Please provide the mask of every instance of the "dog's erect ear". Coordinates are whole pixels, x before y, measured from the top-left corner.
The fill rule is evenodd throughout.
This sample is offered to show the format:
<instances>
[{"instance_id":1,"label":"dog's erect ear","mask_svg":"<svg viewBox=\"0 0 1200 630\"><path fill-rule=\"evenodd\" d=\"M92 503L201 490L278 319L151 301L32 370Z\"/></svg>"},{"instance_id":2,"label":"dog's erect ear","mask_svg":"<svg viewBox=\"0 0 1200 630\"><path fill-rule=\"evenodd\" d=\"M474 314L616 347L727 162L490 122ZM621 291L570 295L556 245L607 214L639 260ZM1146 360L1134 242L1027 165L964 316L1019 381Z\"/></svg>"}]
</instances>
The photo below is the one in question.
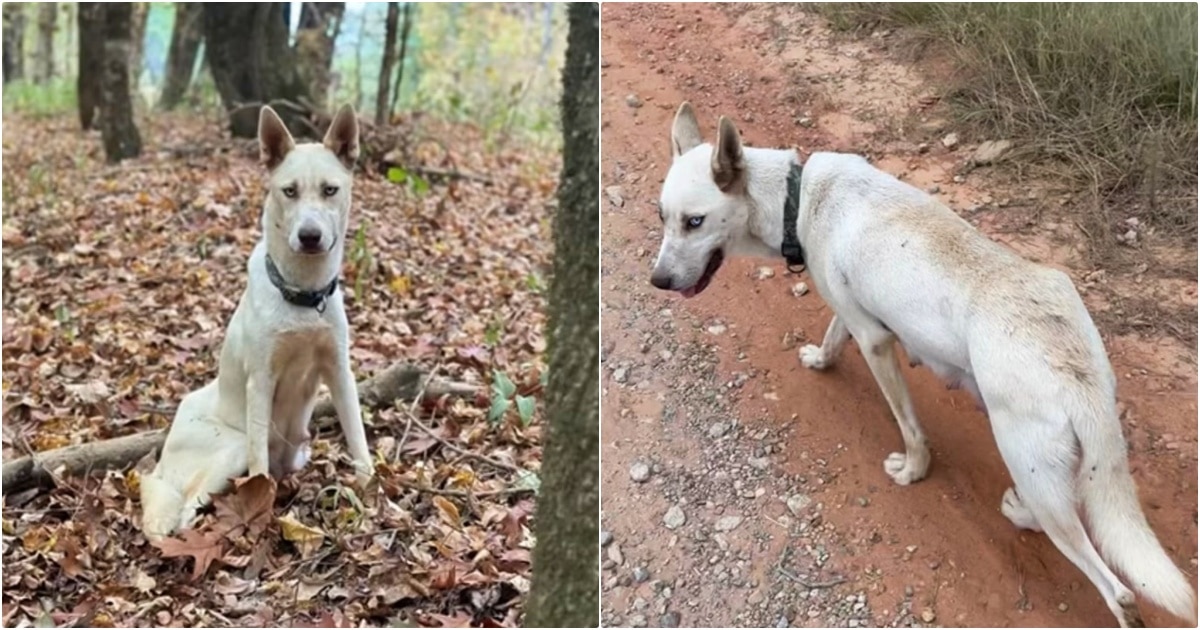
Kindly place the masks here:
<instances>
[{"instance_id":1,"label":"dog's erect ear","mask_svg":"<svg viewBox=\"0 0 1200 630\"><path fill-rule=\"evenodd\" d=\"M712 157L712 173L714 181L723 192L730 192L737 186L743 184L745 165L743 150L739 134L733 122L726 117L722 116L719 121L718 141Z\"/></svg>"},{"instance_id":2,"label":"dog's erect ear","mask_svg":"<svg viewBox=\"0 0 1200 630\"><path fill-rule=\"evenodd\" d=\"M260 147L260 160L267 168L272 170L278 166L295 145L294 141L286 126L272 108L268 106L261 108L258 132Z\"/></svg>"},{"instance_id":3,"label":"dog's erect ear","mask_svg":"<svg viewBox=\"0 0 1200 630\"><path fill-rule=\"evenodd\" d=\"M327 132L323 142L324 146L334 153L347 169L352 170L359 155L359 133L357 117L354 108L347 103L339 110Z\"/></svg>"},{"instance_id":4,"label":"dog's erect ear","mask_svg":"<svg viewBox=\"0 0 1200 630\"><path fill-rule=\"evenodd\" d=\"M689 102L685 101L680 106L675 117L671 134L673 157L677 158L697 146L703 143L699 125L696 118L694 110Z\"/></svg>"}]
</instances>

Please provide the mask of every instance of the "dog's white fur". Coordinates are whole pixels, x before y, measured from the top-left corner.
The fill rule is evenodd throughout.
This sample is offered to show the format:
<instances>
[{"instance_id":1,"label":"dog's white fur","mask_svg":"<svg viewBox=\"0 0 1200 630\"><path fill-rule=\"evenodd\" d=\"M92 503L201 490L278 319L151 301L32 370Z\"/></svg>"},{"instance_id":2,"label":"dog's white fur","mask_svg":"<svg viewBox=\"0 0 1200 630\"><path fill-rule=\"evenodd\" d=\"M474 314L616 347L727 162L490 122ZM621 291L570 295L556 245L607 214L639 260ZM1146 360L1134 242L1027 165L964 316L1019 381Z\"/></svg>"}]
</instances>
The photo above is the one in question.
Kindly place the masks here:
<instances>
[{"instance_id":1,"label":"dog's white fur","mask_svg":"<svg viewBox=\"0 0 1200 630\"><path fill-rule=\"evenodd\" d=\"M183 397L154 472L142 478L143 529L148 538L159 539L190 523L199 508L237 476L267 474L279 477L301 469L308 461L310 436L308 427L320 381L328 385L361 484L367 481L373 471L349 357L349 328L340 288L326 300L324 311L290 304L272 283L265 268L268 252L287 284L304 291L325 288L340 274L351 201L352 169L358 154L358 126L354 110L347 105L337 114L323 142L297 145L279 117L267 106L261 111L259 133L262 160L269 170L268 194L262 218L263 235L248 261L249 281L227 329L216 380ZM308 250L300 239L305 233Z\"/></svg>"},{"instance_id":2,"label":"dog's white fur","mask_svg":"<svg viewBox=\"0 0 1200 630\"><path fill-rule=\"evenodd\" d=\"M1168 557L1145 520L1128 467L1125 443L1115 406L1115 380L1100 337L1068 275L1030 262L988 239L931 196L871 166L863 157L815 152L803 166L797 231L815 288L835 313L820 347L807 345L798 352L802 364L815 370L830 367L851 335L857 342L900 427L906 452L888 455L883 467L898 485L923 479L931 457L897 361L895 342L900 341L912 360L972 392L988 413L999 448L1016 485L1003 495L1000 509L1017 527L1042 531L1093 582L1122 626L1141 623L1132 593L1104 562L1121 572L1140 593L1178 617L1196 623L1194 589ZM671 129L674 159L661 191L663 239L652 277L656 286L687 292L701 282L714 253L779 257L789 168L800 159L794 151L744 148L731 121L721 118L717 146L703 143L693 109L684 102ZM688 219L703 217L700 227L687 228Z\"/></svg>"}]
</instances>

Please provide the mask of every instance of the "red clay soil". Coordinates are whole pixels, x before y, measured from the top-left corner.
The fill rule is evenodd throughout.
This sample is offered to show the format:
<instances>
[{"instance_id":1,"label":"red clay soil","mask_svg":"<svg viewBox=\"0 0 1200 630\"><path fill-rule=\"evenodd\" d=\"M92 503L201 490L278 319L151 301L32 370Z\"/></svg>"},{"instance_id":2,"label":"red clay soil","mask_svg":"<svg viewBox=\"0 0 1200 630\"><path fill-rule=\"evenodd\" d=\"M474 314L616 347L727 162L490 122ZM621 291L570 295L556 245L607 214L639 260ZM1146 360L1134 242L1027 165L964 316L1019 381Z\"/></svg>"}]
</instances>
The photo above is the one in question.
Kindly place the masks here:
<instances>
[{"instance_id":1,"label":"red clay soil","mask_svg":"<svg viewBox=\"0 0 1200 630\"><path fill-rule=\"evenodd\" d=\"M868 153L879 166L926 188L936 185L943 200L993 237L1035 260L1061 267L1083 288L1093 269L1081 268L1070 230L1021 204L1027 191L982 168L957 181L954 175L973 149L966 137L952 152L939 141L953 126L942 121L924 77L936 71L896 60L886 31L853 38L831 34L820 19L793 6L634 5L605 3L602 12L602 186L608 188L602 215L603 408L602 529L612 533L603 578L604 625L720 626L759 623L820 626L853 618L849 625L1046 626L1108 627L1116 624L1093 585L1040 534L1017 530L998 510L1002 494L1011 483L984 416L965 393L951 391L925 368L903 368L917 412L927 432L934 459L926 480L907 487L895 486L881 468L886 454L903 449L896 425L855 344L848 344L836 368L822 374L802 368L795 353L800 344L820 341L832 314L817 294L795 296L792 285L808 278L787 273L780 260L729 260L705 293L689 300L651 288L648 281L660 234L654 202L669 164L669 127L679 102L691 100L710 139L719 114L732 117L750 146L798 146L804 155L821 149ZM1194 579L1197 550L1197 386L1194 347L1170 337L1120 336L1101 330L1115 371L1133 472L1147 517L1168 553ZM780 570L790 550L816 545L826 550L819 570L848 581L807 591ZM738 442L752 444L748 467L701 407L688 403L693 391L729 407ZM715 353L717 394L689 388L690 360L706 350ZM806 535L795 524L810 517L786 506L787 484L800 484L821 511ZM751 482L724 499L723 486L763 469L766 481ZM671 505L682 505L688 523L672 530L662 521ZM1143 603L1148 625L1173 625L1179 622ZM650 481L633 481L629 469L635 462L653 462ZM866 602L844 617L828 602ZM1178 292L1195 307L1195 280ZM743 518L731 528L722 518L734 513ZM1083 292L1090 307L1103 298Z\"/></svg>"}]
</instances>

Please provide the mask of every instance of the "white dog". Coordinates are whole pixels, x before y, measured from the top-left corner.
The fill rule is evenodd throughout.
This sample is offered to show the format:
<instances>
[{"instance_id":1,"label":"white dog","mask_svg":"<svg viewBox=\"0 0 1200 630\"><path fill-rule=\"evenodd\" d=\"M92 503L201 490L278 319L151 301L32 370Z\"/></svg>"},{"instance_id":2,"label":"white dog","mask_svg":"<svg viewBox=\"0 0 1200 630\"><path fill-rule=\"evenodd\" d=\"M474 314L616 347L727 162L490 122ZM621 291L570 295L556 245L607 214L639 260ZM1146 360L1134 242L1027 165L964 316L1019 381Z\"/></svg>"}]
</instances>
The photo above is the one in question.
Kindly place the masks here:
<instances>
[{"instance_id":1,"label":"white dog","mask_svg":"<svg viewBox=\"0 0 1200 630\"><path fill-rule=\"evenodd\" d=\"M352 170L359 151L357 118L349 105L339 111L322 143L295 144L285 125L269 106L261 110L259 129L261 159L269 171L267 200L262 218L263 237L248 258L249 281L230 322L221 354L217 379L182 399L156 468L141 480L144 533L154 540L187 526L211 495L224 489L232 476L270 474L277 478L302 468L308 461L310 436L308 427L320 381L328 385L361 484L371 476L372 466L361 417L356 383L349 364L349 329L340 289L340 274L351 202Z\"/></svg>"},{"instance_id":2,"label":"white dog","mask_svg":"<svg viewBox=\"0 0 1200 630\"><path fill-rule=\"evenodd\" d=\"M686 102L677 111L671 135L674 159L662 188L660 208L664 236L651 280L655 287L692 296L705 289L727 255L784 256L790 264L805 263L818 292L835 313L820 347L810 345L799 350L800 363L815 370L831 366L848 338L855 338L899 425L906 451L887 456L883 469L901 486L924 478L931 458L898 364L894 342L900 341L912 360L972 392L987 411L1001 453L1015 483L1003 496L1000 509L1017 527L1045 531L1057 547L1091 580L1123 627L1142 624L1132 593L1107 565L1121 572L1140 593L1180 618L1196 624L1195 596L1191 585L1164 552L1144 518L1129 470L1125 444L1115 406L1115 379L1098 332L1068 275L1030 262L986 238L933 197L877 169L855 154L815 153L802 167L795 151L744 148L733 122L722 116L716 146L703 143L693 108Z\"/></svg>"}]
</instances>

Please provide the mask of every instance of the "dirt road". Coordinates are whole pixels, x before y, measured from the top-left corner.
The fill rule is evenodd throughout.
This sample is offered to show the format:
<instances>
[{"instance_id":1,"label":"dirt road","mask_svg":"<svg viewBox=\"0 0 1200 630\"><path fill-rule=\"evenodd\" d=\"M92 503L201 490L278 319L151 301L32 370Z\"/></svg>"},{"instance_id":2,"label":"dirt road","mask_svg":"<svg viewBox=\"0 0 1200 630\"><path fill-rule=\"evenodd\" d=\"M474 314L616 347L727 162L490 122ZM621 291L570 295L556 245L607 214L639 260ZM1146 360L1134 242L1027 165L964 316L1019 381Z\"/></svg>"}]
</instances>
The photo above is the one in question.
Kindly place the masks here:
<instances>
[{"instance_id":1,"label":"dirt road","mask_svg":"<svg viewBox=\"0 0 1200 630\"><path fill-rule=\"evenodd\" d=\"M1096 589L1040 534L1018 531L997 509L1009 480L985 419L966 394L948 391L928 370L904 368L915 405L929 438L934 460L927 479L909 487L895 486L882 470L882 459L901 445L899 432L856 347L850 343L836 368L823 374L802 369L795 353L801 344L820 339L832 314L817 294L795 295L805 278L787 273L781 261L729 261L705 293L689 301L653 289L647 281L660 236L654 203L669 162L669 124L681 99L692 101L710 138L719 114L731 115L749 145L864 152L883 168L937 194L981 229L1027 256L1070 272L1092 308L1105 301L1092 269L1078 268L1077 234L1034 201L1036 186L1012 183L999 168L958 174L979 139L961 138L952 151L940 141L953 130L926 81L937 65L912 66L896 60L889 32L833 37L819 19L793 5L604 5L602 23L603 234L602 238L603 396L603 623L607 626L917 626L1115 626ZM1188 344L1170 338L1121 335L1101 326L1116 373L1131 461L1148 518L1173 559L1194 576L1196 565L1196 363ZM1195 279L1163 290L1195 308ZM1143 606L1151 625L1170 624L1168 616Z\"/></svg>"}]
</instances>

